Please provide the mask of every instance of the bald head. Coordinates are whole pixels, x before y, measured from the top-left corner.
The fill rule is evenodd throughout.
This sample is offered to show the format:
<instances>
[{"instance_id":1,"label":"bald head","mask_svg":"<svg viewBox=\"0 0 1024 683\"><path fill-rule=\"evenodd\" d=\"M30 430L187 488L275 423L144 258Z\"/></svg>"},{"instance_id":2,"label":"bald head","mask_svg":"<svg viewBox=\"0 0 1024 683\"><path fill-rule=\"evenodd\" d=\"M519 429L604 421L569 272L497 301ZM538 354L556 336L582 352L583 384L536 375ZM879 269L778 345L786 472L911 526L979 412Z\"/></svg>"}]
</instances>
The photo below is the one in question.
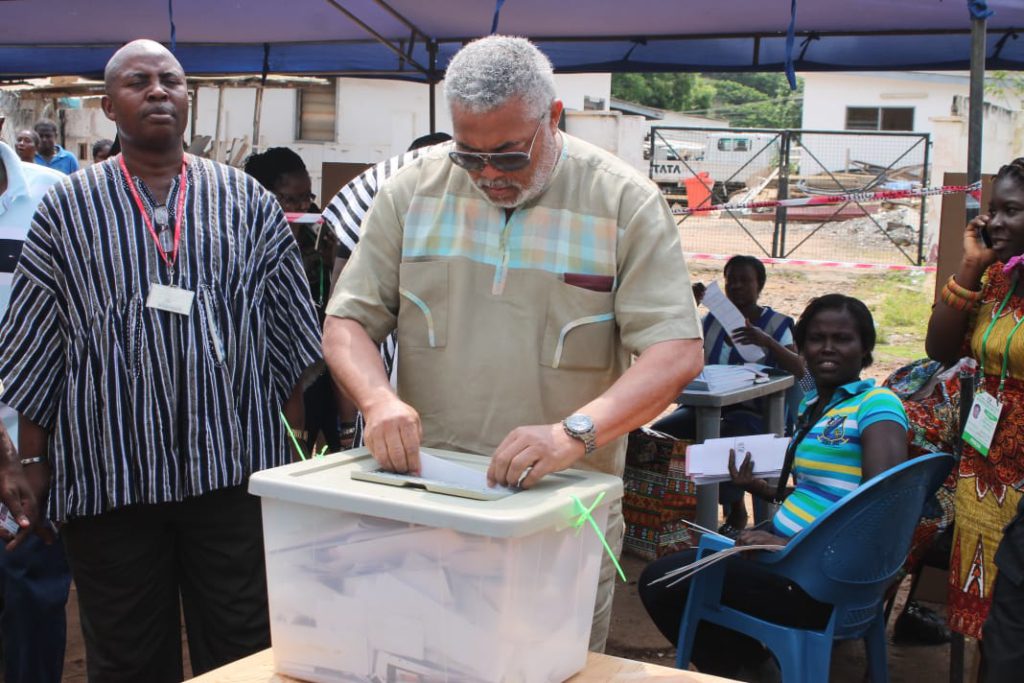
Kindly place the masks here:
<instances>
[{"instance_id":1,"label":"bald head","mask_svg":"<svg viewBox=\"0 0 1024 683\"><path fill-rule=\"evenodd\" d=\"M112 84L117 78L132 62L136 58L140 57L159 56L168 58L183 73L183 69L174 55L161 44L155 41L147 39L139 39L130 42L119 48L109 60L104 71L104 78L106 93L110 94Z\"/></svg>"}]
</instances>

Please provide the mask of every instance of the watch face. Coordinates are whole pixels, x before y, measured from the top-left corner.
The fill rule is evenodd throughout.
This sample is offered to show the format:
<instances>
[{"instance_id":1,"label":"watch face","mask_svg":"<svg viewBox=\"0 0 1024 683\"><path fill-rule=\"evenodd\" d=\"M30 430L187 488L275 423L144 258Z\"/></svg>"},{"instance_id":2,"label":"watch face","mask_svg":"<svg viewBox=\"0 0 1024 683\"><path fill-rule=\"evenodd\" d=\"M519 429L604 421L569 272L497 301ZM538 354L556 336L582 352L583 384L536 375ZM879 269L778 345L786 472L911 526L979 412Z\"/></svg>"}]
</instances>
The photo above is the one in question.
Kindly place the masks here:
<instances>
[{"instance_id":1,"label":"watch face","mask_svg":"<svg viewBox=\"0 0 1024 683\"><path fill-rule=\"evenodd\" d=\"M587 432L593 429L593 422L588 416L580 414L574 414L565 419L565 423L566 427L575 433L582 434Z\"/></svg>"}]
</instances>

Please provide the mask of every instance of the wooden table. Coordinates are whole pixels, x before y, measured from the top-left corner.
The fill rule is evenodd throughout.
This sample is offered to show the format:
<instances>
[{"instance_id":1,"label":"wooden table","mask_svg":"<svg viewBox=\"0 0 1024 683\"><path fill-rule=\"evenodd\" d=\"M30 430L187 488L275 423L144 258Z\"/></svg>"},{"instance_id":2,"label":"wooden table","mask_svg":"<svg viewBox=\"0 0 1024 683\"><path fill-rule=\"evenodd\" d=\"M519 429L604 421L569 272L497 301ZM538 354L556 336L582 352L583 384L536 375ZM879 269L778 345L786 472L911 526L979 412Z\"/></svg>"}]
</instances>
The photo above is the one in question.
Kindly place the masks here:
<instances>
[{"instance_id":1,"label":"wooden table","mask_svg":"<svg viewBox=\"0 0 1024 683\"><path fill-rule=\"evenodd\" d=\"M589 653L586 668L571 678L567 683L638 683L644 681L653 681L677 683L728 683L728 679L594 653ZM274 673L272 650L268 649L190 680L196 683L299 683L300 680Z\"/></svg>"},{"instance_id":2,"label":"wooden table","mask_svg":"<svg viewBox=\"0 0 1024 683\"><path fill-rule=\"evenodd\" d=\"M686 390L678 397L677 403L696 408L696 439L698 443L720 436L721 409L726 406L742 403L759 398L765 398L767 405L765 424L767 431L782 436L785 428L785 391L794 384L794 376L786 375L770 377L768 381L727 392L717 393L708 391ZM714 531L718 526L718 483L697 486L696 523ZM755 498L755 518L764 515L768 512L757 508L762 501Z\"/></svg>"}]
</instances>

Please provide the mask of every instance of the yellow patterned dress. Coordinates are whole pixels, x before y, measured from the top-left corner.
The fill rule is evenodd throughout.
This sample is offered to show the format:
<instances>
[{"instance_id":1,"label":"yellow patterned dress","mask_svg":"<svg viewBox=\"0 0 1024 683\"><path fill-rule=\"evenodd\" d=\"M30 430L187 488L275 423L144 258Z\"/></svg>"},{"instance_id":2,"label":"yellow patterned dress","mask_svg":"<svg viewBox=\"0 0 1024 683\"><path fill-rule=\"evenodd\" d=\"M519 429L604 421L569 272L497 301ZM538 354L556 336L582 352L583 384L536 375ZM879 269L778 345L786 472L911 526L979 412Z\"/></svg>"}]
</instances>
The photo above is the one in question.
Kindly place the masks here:
<instances>
[{"instance_id":1,"label":"yellow patterned dress","mask_svg":"<svg viewBox=\"0 0 1024 683\"><path fill-rule=\"evenodd\" d=\"M965 443L959 468L955 502L955 527L949 577L949 624L952 629L970 637L980 638L983 624L988 614L996 572L994 556L1005 526L1014 517L1024 486L1024 325L1013 336L1010 344L1008 370L1002 401L1002 413L987 458ZM996 396L1005 347L1011 332L1024 315L1024 297L1014 295L1009 298L987 340L984 358L984 376L977 388ZM996 263L985 273L981 302L965 339L971 356L980 362L984 335L1012 285L1011 277L1002 272L1002 263Z\"/></svg>"}]
</instances>

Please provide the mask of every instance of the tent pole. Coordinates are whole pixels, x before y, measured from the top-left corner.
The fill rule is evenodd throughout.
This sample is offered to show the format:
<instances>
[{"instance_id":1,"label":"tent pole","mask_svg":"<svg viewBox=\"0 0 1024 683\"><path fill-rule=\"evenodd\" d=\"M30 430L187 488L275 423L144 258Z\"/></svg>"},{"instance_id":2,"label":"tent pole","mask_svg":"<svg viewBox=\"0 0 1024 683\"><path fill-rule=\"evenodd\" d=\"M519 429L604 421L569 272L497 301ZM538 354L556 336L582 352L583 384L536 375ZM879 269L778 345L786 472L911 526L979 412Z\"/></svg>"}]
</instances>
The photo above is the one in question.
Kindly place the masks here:
<instances>
[{"instance_id":1,"label":"tent pole","mask_svg":"<svg viewBox=\"0 0 1024 683\"><path fill-rule=\"evenodd\" d=\"M971 40L972 38L969 103L968 142L968 157L967 180L969 184L981 179L983 120L984 112L984 79L986 59L986 19L982 18L972 17ZM971 200L968 195L966 218L968 222L978 215L980 208L979 203Z\"/></svg>"},{"instance_id":2,"label":"tent pole","mask_svg":"<svg viewBox=\"0 0 1024 683\"><path fill-rule=\"evenodd\" d=\"M432 134L436 132L436 85L437 81L436 74L437 42L432 40L427 43L429 58L429 132Z\"/></svg>"},{"instance_id":3,"label":"tent pole","mask_svg":"<svg viewBox=\"0 0 1024 683\"><path fill-rule=\"evenodd\" d=\"M252 150L255 155L260 149L259 139L261 124L261 116L264 91L264 86L260 84L256 87L253 124Z\"/></svg>"}]
</instances>

